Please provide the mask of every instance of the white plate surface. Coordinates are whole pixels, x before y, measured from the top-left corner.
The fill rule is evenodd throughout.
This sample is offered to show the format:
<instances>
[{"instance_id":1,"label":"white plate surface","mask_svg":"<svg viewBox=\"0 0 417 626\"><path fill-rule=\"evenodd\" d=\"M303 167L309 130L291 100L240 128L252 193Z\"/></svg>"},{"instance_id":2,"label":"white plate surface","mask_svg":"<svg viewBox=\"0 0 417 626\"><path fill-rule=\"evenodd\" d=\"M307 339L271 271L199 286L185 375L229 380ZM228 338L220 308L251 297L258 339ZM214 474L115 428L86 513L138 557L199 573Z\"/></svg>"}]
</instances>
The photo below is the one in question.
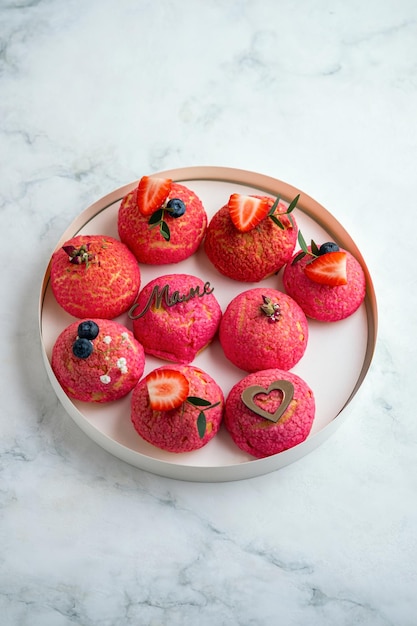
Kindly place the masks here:
<instances>
[{"instance_id":1,"label":"white plate surface","mask_svg":"<svg viewBox=\"0 0 417 626\"><path fill-rule=\"evenodd\" d=\"M332 239L353 254L361 262L367 277L367 297L358 311L347 319L334 323L322 323L309 320L309 340L306 353L292 371L303 378L313 390L316 398L316 416L311 433L305 442L289 450L265 459L255 459L237 448L224 428L201 450L183 454L173 454L158 449L144 441L137 435L130 421L130 395L116 402L98 405L74 401L66 396L52 372L50 360L53 345L59 333L75 319L63 311L56 303L49 284L50 267L46 268L40 296L39 318L43 355L47 372L55 392L71 417L91 439L113 455L137 467L166 477L194 481L212 482L245 479L274 471L297 460L317 447L339 426L347 415L371 363L377 335L377 307L372 282L363 257L351 237L329 212L303 192L281 181L252 172L218 167L192 167L158 173L192 188L202 200L209 218L227 201L231 193L264 193L290 201L300 192L300 200L293 214L306 240L314 239L318 243ZM283 290L281 273L260 283L243 283L232 281L220 275L212 266L201 248L194 256L179 264L160 266L141 265L142 286L160 275L179 272L192 274L210 282L223 311L234 296L251 287L268 286ZM102 198L84 211L69 227L56 245L56 249L76 234L105 234L117 238L117 214L121 198L137 185L136 181ZM248 374L226 361L217 339L194 360L193 364L208 372L222 386L225 396L234 384ZM147 356L145 374L165 362ZM116 319L131 328L127 314Z\"/></svg>"}]
</instances>

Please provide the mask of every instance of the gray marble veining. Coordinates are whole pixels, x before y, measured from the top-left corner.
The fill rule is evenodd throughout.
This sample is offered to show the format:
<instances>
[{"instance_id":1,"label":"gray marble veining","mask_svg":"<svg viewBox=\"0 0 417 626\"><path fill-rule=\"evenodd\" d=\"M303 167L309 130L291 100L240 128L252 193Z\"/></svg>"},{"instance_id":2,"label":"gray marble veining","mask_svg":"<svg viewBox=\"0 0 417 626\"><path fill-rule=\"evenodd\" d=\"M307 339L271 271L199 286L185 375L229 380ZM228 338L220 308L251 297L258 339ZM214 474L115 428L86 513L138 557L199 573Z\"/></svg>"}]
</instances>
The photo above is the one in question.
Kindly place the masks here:
<instances>
[{"instance_id":1,"label":"gray marble veining","mask_svg":"<svg viewBox=\"0 0 417 626\"><path fill-rule=\"evenodd\" d=\"M1 381L0 488L0 622L6 626L186 626L355 625L374 626L415 626L417 610L417 510L416 329L417 313L414 243L417 147L417 4L411 0L355 2L328 1L174 0L90 0L0 0L0 211L2 235ZM147 474L111 456L86 437L68 417L55 396L42 364L38 333L37 306L42 275L54 245L70 222L91 202L146 173L191 165L219 165L261 172L286 181L313 196L342 222L364 253L377 291L380 319L376 355L354 411L344 425L315 452L279 472L241 482L210 484L180 482Z\"/></svg>"}]
</instances>

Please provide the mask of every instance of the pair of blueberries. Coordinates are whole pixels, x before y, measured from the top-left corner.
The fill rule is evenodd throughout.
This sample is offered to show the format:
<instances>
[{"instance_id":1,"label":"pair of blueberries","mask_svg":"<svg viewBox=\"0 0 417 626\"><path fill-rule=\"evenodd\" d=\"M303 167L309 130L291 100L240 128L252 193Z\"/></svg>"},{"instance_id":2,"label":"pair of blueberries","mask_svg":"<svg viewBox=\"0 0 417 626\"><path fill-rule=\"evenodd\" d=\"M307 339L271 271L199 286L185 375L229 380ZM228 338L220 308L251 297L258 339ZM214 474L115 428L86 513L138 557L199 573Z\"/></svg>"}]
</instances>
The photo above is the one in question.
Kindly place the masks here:
<instances>
[{"instance_id":1,"label":"pair of blueberries","mask_svg":"<svg viewBox=\"0 0 417 626\"><path fill-rule=\"evenodd\" d=\"M88 358L93 353L93 346L92 341L98 336L99 328L97 324L93 320L89 320L80 323L77 330L78 335L72 347L73 353L77 358L84 359Z\"/></svg>"}]
</instances>

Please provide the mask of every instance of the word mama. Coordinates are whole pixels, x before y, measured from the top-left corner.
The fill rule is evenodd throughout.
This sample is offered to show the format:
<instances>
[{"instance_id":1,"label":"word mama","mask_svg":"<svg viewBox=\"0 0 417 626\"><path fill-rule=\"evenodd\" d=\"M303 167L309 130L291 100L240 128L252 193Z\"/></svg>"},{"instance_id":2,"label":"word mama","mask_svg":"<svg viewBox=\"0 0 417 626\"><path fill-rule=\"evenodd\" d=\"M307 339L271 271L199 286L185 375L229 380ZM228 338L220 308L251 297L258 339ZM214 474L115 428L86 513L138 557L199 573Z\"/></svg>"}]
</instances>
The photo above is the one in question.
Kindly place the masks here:
<instances>
[{"instance_id":1,"label":"word mama","mask_svg":"<svg viewBox=\"0 0 417 626\"><path fill-rule=\"evenodd\" d=\"M134 312L138 305L136 302L130 309L128 314L130 319L134 320L143 317L153 304L155 308L161 308L162 302L164 302L167 307L171 307L178 303L186 302L195 297L202 297L212 293L214 289L210 286L210 282L206 282L203 287L197 286L194 288L190 288L189 292L185 294L180 294L179 291L174 291L171 295L169 292L169 285L165 284L161 289L158 285L155 285L143 310L138 314L134 316Z\"/></svg>"}]
</instances>

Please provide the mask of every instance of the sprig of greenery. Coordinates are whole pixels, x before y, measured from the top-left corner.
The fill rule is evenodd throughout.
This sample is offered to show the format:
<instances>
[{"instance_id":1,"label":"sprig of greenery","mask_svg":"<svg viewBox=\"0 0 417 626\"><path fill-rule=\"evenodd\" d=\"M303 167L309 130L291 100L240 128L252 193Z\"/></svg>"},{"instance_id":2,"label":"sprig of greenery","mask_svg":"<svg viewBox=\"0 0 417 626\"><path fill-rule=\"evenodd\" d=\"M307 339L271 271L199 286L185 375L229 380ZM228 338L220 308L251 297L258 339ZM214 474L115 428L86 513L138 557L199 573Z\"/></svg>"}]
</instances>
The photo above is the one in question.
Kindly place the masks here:
<instances>
[{"instance_id":1,"label":"sprig of greenery","mask_svg":"<svg viewBox=\"0 0 417 626\"><path fill-rule=\"evenodd\" d=\"M209 401L198 397L192 396L188 396L185 401L194 406L200 409L200 411L197 420L197 427L199 435L201 439L205 436L206 430L206 417L204 412L219 405L220 401L212 405Z\"/></svg>"},{"instance_id":2,"label":"sprig of greenery","mask_svg":"<svg viewBox=\"0 0 417 626\"><path fill-rule=\"evenodd\" d=\"M150 228L160 227L159 228L160 233L165 240L168 241L170 240L170 230L168 225L164 218L167 210L164 206L153 213L150 217L148 223Z\"/></svg>"},{"instance_id":3,"label":"sprig of greenery","mask_svg":"<svg viewBox=\"0 0 417 626\"><path fill-rule=\"evenodd\" d=\"M299 261L307 255L312 256L313 259L319 257L319 249L316 243L312 239L311 242L310 250L309 250L306 242L300 230L299 229L298 236L298 242L300 246L301 250L295 257L290 265L295 265Z\"/></svg>"},{"instance_id":4,"label":"sprig of greenery","mask_svg":"<svg viewBox=\"0 0 417 626\"><path fill-rule=\"evenodd\" d=\"M162 236L166 241L170 241L170 230L168 225L164 218L165 218L165 213L172 213L173 209L165 205L163 205L160 209L156 210L151 216L148 222L151 229L155 227L159 227L159 231Z\"/></svg>"},{"instance_id":5,"label":"sprig of greenery","mask_svg":"<svg viewBox=\"0 0 417 626\"><path fill-rule=\"evenodd\" d=\"M275 214L277 208L280 200L279 195L276 199L269 212L268 215L272 220L280 229L285 230L285 226L281 221ZM294 228L294 222L291 213L295 209L297 204L300 197L299 193L291 202L285 212L279 214L280 216L287 215L292 227Z\"/></svg>"}]
</instances>

